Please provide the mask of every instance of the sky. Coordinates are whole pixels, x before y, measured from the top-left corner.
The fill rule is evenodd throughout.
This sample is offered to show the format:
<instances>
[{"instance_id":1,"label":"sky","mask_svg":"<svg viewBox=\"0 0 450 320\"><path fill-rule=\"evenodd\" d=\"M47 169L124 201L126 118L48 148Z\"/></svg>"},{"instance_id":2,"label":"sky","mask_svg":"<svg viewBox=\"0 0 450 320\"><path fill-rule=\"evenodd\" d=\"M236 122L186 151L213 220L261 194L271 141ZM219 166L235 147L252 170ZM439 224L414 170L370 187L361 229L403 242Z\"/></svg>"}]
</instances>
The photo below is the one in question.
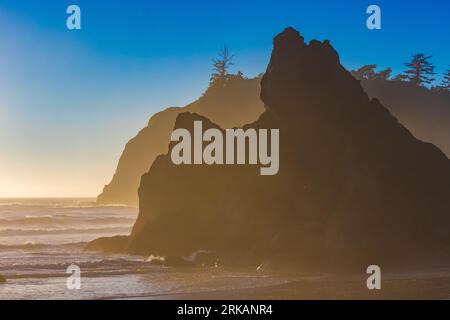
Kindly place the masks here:
<instances>
[{"instance_id":1,"label":"sky","mask_svg":"<svg viewBox=\"0 0 450 320\"><path fill-rule=\"evenodd\" d=\"M197 0L170 1L162 0L129 0L125 1L101 0L0 0L0 197L95 197L110 180L126 142L145 126L151 115L169 106L183 106L199 97L208 85L212 60L224 44L236 55L234 71L240 70L249 77L264 71L269 60L273 37L287 26L294 26L308 41L314 38L321 40L329 39L339 53L344 66L351 69L367 64L376 64L381 68L392 67L394 74L401 72L412 54L422 52L432 55L438 75L450 67L450 1L433 0L359 1L355 0L333 1L231 0L227 1ZM381 30L369 30L366 26L366 9L371 3L381 7ZM66 9L73 3L81 8L81 30L68 30L66 26Z\"/></svg>"}]
</instances>

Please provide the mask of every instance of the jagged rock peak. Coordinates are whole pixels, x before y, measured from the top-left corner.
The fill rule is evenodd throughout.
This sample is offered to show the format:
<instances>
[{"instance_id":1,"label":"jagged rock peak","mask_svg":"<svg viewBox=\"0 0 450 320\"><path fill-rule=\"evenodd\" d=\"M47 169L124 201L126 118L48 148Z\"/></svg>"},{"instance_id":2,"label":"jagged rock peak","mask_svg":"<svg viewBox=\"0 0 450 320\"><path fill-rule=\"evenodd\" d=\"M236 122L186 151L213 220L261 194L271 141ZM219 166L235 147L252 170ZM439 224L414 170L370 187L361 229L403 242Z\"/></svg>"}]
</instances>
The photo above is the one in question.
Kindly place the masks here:
<instances>
[{"instance_id":1,"label":"jagged rock peak","mask_svg":"<svg viewBox=\"0 0 450 320\"><path fill-rule=\"evenodd\" d=\"M358 102L365 104L368 100L361 86L340 63L338 54L328 41L311 40L307 45L299 32L289 27L274 38L274 47L269 64L261 83L261 98L268 110L278 117L292 118L293 112L299 115L299 107L304 112L317 106L326 109L341 99L346 100L347 104Z\"/></svg>"}]
</instances>

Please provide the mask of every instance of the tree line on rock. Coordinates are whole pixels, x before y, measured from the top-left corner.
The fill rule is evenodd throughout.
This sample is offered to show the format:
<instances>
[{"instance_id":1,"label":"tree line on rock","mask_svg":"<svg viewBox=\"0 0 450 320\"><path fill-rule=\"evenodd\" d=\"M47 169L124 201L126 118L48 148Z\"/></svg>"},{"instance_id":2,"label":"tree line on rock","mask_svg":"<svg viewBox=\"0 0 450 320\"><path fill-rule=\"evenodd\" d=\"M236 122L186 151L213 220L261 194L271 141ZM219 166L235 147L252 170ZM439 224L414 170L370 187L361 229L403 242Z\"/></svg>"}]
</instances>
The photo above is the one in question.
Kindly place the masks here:
<instances>
[{"instance_id":1,"label":"tree line on rock","mask_svg":"<svg viewBox=\"0 0 450 320\"><path fill-rule=\"evenodd\" d=\"M430 90L438 92L443 92L450 93L450 69L447 69L444 73L442 81L437 85L432 85L435 80L434 76L436 75L434 65L430 60L433 56L420 53L412 55L411 61L405 63L406 69L404 72L392 77L392 68L387 68L380 71L376 71L377 65L373 64L365 65L356 70L350 71L355 78L362 80L362 79L373 80L382 79L380 80L403 81L408 82L414 85L427 88L427 86L431 85Z\"/></svg>"},{"instance_id":2,"label":"tree line on rock","mask_svg":"<svg viewBox=\"0 0 450 320\"><path fill-rule=\"evenodd\" d=\"M351 71L352 75L357 79L378 80L405 81L418 86L426 88L435 81L435 66L430 60L433 56L422 53L413 54L410 61L405 63L406 69L404 72L392 77L392 70L390 67L376 72L377 64L371 64L365 65L356 70ZM213 71L210 78L210 85L224 85L229 78L234 77L244 78L243 74L240 70L235 74L229 74L229 68L234 65L233 59L235 55L231 53L225 45L219 53L217 58L213 59ZM450 68L444 72L442 81L437 85L428 88L433 91L450 93ZM262 74L258 76L263 77Z\"/></svg>"}]
</instances>

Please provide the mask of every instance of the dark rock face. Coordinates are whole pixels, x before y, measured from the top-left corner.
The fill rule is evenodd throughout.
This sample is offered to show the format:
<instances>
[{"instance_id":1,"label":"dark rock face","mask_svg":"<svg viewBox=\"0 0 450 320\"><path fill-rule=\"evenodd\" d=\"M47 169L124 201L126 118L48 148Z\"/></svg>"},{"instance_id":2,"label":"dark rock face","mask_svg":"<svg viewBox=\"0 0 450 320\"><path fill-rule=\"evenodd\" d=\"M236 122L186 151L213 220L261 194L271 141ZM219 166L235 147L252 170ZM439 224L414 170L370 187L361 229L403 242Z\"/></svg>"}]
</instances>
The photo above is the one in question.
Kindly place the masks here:
<instances>
[{"instance_id":1,"label":"dark rock face","mask_svg":"<svg viewBox=\"0 0 450 320\"><path fill-rule=\"evenodd\" d=\"M365 79L360 82L369 96L378 98L383 105L406 127L419 139L425 141L433 143L437 146L450 158L450 94L443 92L437 92L405 82L399 81L388 81L380 79L374 80L367 80Z\"/></svg>"},{"instance_id":2,"label":"dark rock face","mask_svg":"<svg viewBox=\"0 0 450 320\"><path fill-rule=\"evenodd\" d=\"M264 110L263 105L259 98L260 86L260 78L246 79L238 76L230 75L227 80L219 79L211 85L202 97L193 103L183 108L169 108L154 115L150 120L147 127L141 130L138 135L128 142L120 158L116 171L112 180L104 189L97 199L97 203L116 203L132 205L138 205L138 196L137 192L142 174L148 171L152 163L158 155L167 153L170 140L170 134L173 128L177 115L183 112L190 111L206 116L224 127L240 126L255 120Z\"/></svg>"},{"instance_id":3,"label":"dark rock face","mask_svg":"<svg viewBox=\"0 0 450 320\"><path fill-rule=\"evenodd\" d=\"M187 260L181 257L175 256L167 256L166 258L165 256L164 264L162 265L169 267L193 267L194 265L194 263Z\"/></svg>"},{"instance_id":4,"label":"dark rock face","mask_svg":"<svg viewBox=\"0 0 450 320\"><path fill-rule=\"evenodd\" d=\"M128 243L128 236L115 236L113 237L105 237L99 238L88 243L88 244L85 248L86 251L99 251L109 253L120 253L124 252Z\"/></svg>"},{"instance_id":5,"label":"dark rock face","mask_svg":"<svg viewBox=\"0 0 450 320\"><path fill-rule=\"evenodd\" d=\"M196 251L202 249L208 250L217 242L221 242L221 231L225 225L225 218L233 216L233 211L228 212L226 204L229 192L232 192L233 180L240 179L239 174L248 174L247 167L227 166L219 166L187 165L175 166L172 162L169 155L160 155L154 162L149 172L143 176L139 193L141 198L140 205L140 212L147 212L151 214L139 214L130 238L129 251L135 253L166 255L187 256ZM186 128L193 132L193 120L202 120L204 130L214 127L219 128L207 119L195 114L183 113L178 116L175 126L179 128ZM223 202L224 206L215 208L215 205ZM259 174L258 170L254 168L254 173ZM234 209L234 205L229 208Z\"/></svg>"}]
</instances>

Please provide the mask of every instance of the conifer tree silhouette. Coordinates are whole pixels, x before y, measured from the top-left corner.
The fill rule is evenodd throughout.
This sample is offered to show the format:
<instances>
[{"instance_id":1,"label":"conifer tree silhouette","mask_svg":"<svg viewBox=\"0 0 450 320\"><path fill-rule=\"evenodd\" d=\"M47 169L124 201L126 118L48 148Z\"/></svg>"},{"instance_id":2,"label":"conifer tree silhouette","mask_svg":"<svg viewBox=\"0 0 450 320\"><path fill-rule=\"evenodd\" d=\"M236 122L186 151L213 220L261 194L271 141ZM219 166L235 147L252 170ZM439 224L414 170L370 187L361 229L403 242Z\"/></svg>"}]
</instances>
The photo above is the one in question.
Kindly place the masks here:
<instances>
[{"instance_id":1,"label":"conifer tree silhouette","mask_svg":"<svg viewBox=\"0 0 450 320\"><path fill-rule=\"evenodd\" d=\"M231 54L227 47L225 45L220 52L218 58L214 59L213 60L213 72L211 75L211 82L218 78L219 78L223 79L227 77L229 68L233 65L232 59L234 58L234 54Z\"/></svg>"},{"instance_id":2,"label":"conifer tree silhouette","mask_svg":"<svg viewBox=\"0 0 450 320\"><path fill-rule=\"evenodd\" d=\"M449 69L445 71L443 80L441 82L439 86L440 89L447 92L450 92L450 69Z\"/></svg>"},{"instance_id":3,"label":"conifer tree silhouette","mask_svg":"<svg viewBox=\"0 0 450 320\"><path fill-rule=\"evenodd\" d=\"M423 53L413 54L411 62L405 63L405 66L409 68L404 73L404 74L410 82L419 86L423 86L423 85L432 83L435 79L433 77L435 74L434 69L434 65L428 60L433 56L427 56Z\"/></svg>"}]
</instances>

